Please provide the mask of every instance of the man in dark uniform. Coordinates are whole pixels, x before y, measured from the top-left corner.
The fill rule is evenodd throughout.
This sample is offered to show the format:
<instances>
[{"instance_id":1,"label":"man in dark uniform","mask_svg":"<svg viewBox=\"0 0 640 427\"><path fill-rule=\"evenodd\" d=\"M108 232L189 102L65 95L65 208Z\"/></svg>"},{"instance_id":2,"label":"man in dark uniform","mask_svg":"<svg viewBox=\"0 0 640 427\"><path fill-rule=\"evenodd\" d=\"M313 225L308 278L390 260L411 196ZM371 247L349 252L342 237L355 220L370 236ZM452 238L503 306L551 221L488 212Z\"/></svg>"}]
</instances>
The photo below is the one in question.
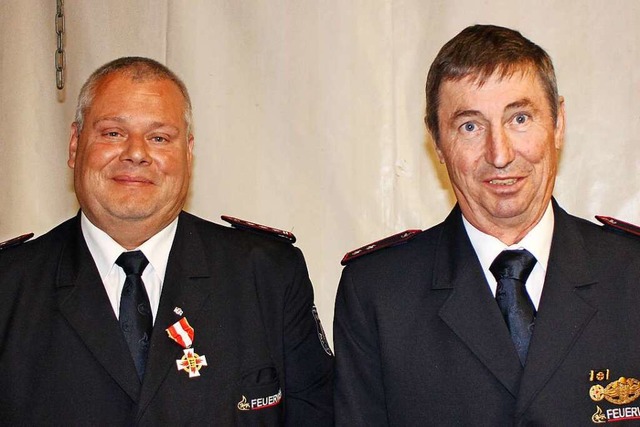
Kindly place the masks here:
<instances>
[{"instance_id":1,"label":"man in dark uniform","mask_svg":"<svg viewBox=\"0 0 640 427\"><path fill-rule=\"evenodd\" d=\"M333 421L331 392L333 359L322 334L313 303L313 292L301 251L282 239L216 225L182 211L187 195L192 162L191 106L187 90L178 77L164 66L147 58L120 58L96 70L82 88L70 141L68 165L74 170L74 185L81 209L79 214L38 239L0 251L0 425L331 425Z\"/></svg>"},{"instance_id":2,"label":"man in dark uniform","mask_svg":"<svg viewBox=\"0 0 640 427\"><path fill-rule=\"evenodd\" d=\"M553 66L546 52L514 30L488 25L476 25L465 29L443 47L430 68L426 86L427 106L426 120L439 160L445 165L458 203L444 222L409 239L399 235L403 243L376 252L377 247L348 255L338 292L335 317L336 377L335 405L337 425L387 426L468 425L587 425L640 418L640 242L567 214L552 197L559 152L564 140L565 116L563 98L558 96Z\"/></svg>"}]
</instances>

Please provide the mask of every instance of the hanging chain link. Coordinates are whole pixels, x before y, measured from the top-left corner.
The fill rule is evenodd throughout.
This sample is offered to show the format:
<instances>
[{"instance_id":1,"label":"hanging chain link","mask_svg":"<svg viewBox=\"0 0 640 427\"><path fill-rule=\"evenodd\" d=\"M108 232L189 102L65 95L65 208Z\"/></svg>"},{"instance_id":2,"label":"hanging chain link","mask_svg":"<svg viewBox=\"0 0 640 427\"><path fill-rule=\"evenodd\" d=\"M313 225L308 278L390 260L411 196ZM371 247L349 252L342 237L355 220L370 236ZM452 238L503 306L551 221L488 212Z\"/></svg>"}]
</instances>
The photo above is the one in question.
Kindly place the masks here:
<instances>
[{"instance_id":1,"label":"hanging chain link","mask_svg":"<svg viewBox=\"0 0 640 427\"><path fill-rule=\"evenodd\" d=\"M64 4L63 0L57 0L57 4L55 20L55 27L57 38L57 48L55 52L56 85L58 90L62 90L64 87L64 82L65 54L63 43L63 36L65 28L64 13Z\"/></svg>"}]
</instances>

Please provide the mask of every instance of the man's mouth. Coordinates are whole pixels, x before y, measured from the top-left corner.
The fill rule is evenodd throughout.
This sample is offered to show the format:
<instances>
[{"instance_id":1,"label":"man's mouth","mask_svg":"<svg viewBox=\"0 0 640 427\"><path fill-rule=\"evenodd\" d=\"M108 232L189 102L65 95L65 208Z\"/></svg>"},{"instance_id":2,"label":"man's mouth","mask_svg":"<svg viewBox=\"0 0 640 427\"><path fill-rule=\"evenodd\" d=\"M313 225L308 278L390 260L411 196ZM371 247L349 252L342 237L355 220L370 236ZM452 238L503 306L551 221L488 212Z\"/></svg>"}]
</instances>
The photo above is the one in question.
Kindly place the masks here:
<instances>
[{"instance_id":1,"label":"man's mouth","mask_svg":"<svg viewBox=\"0 0 640 427\"><path fill-rule=\"evenodd\" d=\"M518 181L517 178L510 178L506 179L493 179L488 182L493 185L498 185L507 186L515 184Z\"/></svg>"},{"instance_id":2,"label":"man's mouth","mask_svg":"<svg viewBox=\"0 0 640 427\"><path fill-rule=\"evenodd\" d=\"M148 179L143 177L138 176L122 175L118 175L120 176L115 176L113 179L117 182L124 184L150 184L151 180Z\"/></svg>"}]
</instances>

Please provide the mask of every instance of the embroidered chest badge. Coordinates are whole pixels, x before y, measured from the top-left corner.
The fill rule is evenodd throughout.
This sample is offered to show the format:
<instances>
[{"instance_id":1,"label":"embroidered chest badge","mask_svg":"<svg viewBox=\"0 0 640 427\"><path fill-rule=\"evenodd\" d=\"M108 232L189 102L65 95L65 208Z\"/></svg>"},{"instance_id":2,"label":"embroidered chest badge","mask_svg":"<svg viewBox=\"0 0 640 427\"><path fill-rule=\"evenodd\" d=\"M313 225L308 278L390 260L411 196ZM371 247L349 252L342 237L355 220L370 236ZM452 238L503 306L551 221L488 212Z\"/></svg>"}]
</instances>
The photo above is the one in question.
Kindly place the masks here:
<instances>
[{"instance_id":1,"label":"embroidered chest badge","mask_svg":"<svg viewBox=\"0 0 640 427\"><path fill-rule=\"evenodd\" d=\"M590 382L606 382L592 385L589 390L589 396L592 401L600 403L596 406L596 410L592 417L592 422L598 424L619 421L640 420L640 407L637 405L628 405L636 401L640 396L640 381L635 378L620 377L616 380L608 383L610 375L609 369L593 370L590 374ZM605 402L618 406L602 409L600 405Z\"/></svg>"},{"instance_id":2,"label":"embroidered chest badge","mask_svg":"<svg viewBox=\"0 0 640 427\"><path fill-rule=\"evenodd\" d=\"M166 329L169 337L183 348L184 354L181 359L177 359L176 363L178 371L182 370L188 373L189 378L200 377L200 371L204 366L208 366L206 356L197 354L192 347L195 333L194 328L190 325L185 317L184 317Z\"/></svg>"},{"instance_id":3,"label":"embroidered chest badge","mask_svg":"<svg viewBox=\"0 0 640 427\"><path fill-rule=\"evenodd\" d=\"M237 403L237 409L241 411L248 411L259 410L269 408L274 406L279 405L282 399L282 393L280 389L278 389L277 393L270 395L247 399L246 395L242 395L242 399Z\"/></svg>"}]
</instances>

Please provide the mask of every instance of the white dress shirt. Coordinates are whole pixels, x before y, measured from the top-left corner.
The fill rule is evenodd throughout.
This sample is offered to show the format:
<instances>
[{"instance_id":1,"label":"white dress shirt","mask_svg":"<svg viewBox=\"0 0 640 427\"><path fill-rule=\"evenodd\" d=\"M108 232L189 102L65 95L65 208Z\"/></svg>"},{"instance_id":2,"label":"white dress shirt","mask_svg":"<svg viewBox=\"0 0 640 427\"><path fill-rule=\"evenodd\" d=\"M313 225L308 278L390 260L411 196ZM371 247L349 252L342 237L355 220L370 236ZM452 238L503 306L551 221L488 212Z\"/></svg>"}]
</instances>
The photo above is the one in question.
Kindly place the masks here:
<instances>
[{"instance_id":1,"label":"white dress shirt","mask_svg":"<svg viewBox=\"0 0 640 427\"><path fill-rule=\"evenodd\" d=\"M482 232L477 229L466 220L463 214L463 223L470 240L479 260L492 293L495 297L497 284L495 278L489 269L491 265L500 252L509 249L525 249L535 256L537 262L526 283L526 289L536 309L538 309L547 269L554 226L554 215L550 202L543 216L536 226L519 242L509 246L506 245L498 239Z\"/></svg>"},{"instance_id":2,"label":"white dress shirt","mask_svg":"<svg viewBox=\"0 0 640 427\"><path fill-rule=\"evenodd\" d=\"M119 315L119 307L122 290L126 276L123 269L115 263L116 259L127 250L114 241L109 235L91 223L85 215L81 212L81 228L85 240L96 265L112 307L117 319ZM150 263L143 272L142 277L151 306L154 323L158 308L170 250L176 233L178 217L171 223L136 249L142 251Z\"/></svg>"}]
</instances>

